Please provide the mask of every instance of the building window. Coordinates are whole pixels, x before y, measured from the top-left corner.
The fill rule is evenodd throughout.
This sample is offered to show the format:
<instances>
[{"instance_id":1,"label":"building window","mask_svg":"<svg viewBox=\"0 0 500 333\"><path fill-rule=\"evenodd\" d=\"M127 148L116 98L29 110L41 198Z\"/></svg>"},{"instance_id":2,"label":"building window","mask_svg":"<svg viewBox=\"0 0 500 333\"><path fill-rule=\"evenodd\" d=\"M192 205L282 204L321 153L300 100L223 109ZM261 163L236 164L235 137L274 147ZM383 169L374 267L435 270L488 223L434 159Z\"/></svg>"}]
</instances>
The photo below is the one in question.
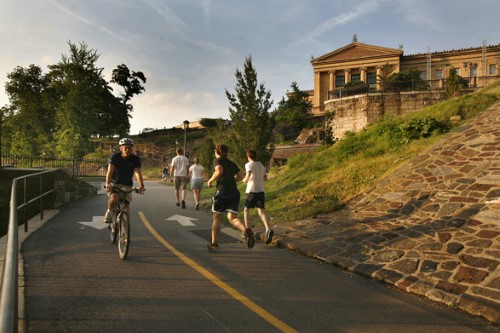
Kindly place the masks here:
<instances>
[{"instance_id":1,"label":"building window","mask_svg":"<svg viewBox=\"0 0 500 333\"><path fill-rule=\"evenodd\" d=\"M376 84L376 73L372 72L368 72L367 75L367 83L370 84Z\"/></svg>"},{"instance_id":2,"label":"building window","mask_svg":"<svg viewBox=\"0 0 500 333\"><path fill-rule=\"evenodd\" d=\"M443 70L441 69L437 69L436 72L436 77L434 78L439 79L443 79Z\"/></svg>"},{"instance_id":3,"label":"building window","mask_svg":"<svg viewBox=\"0 0 500 333\"><path fill-rule=\"evenodd\" d=\"M335 76L335 85L337 88L342 87L345 85L345 76L341 75L343 76Z\"/></svg>"},{"instance_id":4,"label":"building window","mask_svg":"<svg viewBox=\"0 0 500 333\"><path fill-rule=\"evenodd\" d=\"M424 70L424 72L421 72L420 75L420 79L423 80L427 80L427 74Z\"/></svg>"},{"instance_id":5,"label":"building window","mask_svg":"<svg viewBox=\"0 0 500 333\"><path fill-rule=\"evenodd\" d=\"M471 64L470 67L470 76L473 77L477 76L478 74L478 68L477 64Z\"/></svg>"},{"instance_id":6,"label":"building window","mask_svg":"<svg viewBox=\"0 0 500 333\"><path fill-rule=\"evenodd\" d=\"M494 64L490 64L489 67L489 72L488 70L489 75L496 75L496 65Z\"/></svg>"},{"instance_id":7,"label":"building window","mask_svg":"<svg viewBox=\"0 0 500 333\"><path fill-rule=\"evenodd\" d=\"M352 74L351 77L351 81L361 81L361 79L360 74Z\"/></svg>"},{"instance_id":8,"label":"building window","mask_svg":"<svg viewBox=\"0 0 500 333\"><path fill-rule=\"evenodd\" d=\"M459 75L461 75L461 68L456 68L455 71L456 69L456 74Z\"/></svg>"}]
</instances>

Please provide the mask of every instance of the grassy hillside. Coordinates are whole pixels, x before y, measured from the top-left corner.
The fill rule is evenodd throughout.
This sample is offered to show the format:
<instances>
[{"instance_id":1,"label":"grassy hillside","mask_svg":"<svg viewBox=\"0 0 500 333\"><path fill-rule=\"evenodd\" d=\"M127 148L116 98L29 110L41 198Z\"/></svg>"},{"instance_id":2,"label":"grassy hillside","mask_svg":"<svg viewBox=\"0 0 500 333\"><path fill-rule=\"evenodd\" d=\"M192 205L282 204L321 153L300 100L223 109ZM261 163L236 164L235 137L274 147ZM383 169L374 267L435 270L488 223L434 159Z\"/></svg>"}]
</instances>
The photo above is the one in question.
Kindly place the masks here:
<instances>
[{"instance_id":1,"label":"grassy hillside","mask_svg":"<svg viewBox=\"0 0 500 333\"><path fill-rule=\"evenodd\" d=\"M449 100L439 104L417 111L408 116L382 120L375 124L356 134L352 134L330 147L321 149L312 153L299 155L289 160L285 167L271 170L270 179L266 184L266 211L273 224L313 216L319 213L331 212L340 208L351 198L367 189L383 177L440 140L445 139L448 133L465 121L484 111L500 99L500 81L481 91ZM204 189L204 197L207 198L213 194L213 189ZM253 211L252 221L259 226L260 222ZM244 194L244 188L241 184L240 191Z\"/></svg>"}]
</instances>

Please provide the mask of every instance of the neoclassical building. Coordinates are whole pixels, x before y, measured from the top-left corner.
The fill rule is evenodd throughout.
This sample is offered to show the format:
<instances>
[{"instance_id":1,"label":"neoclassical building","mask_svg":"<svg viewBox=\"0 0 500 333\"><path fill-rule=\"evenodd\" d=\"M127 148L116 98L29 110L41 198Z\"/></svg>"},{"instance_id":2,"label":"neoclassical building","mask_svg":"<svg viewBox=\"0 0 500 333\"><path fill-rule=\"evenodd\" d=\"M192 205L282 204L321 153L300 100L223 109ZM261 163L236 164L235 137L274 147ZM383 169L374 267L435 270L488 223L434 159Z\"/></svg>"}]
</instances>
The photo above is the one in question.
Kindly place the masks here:
<instances>
[{"instance_id":1,"label":"neoclassical building","mask_svg":"<svg viewBox=\"0 0 500 333\"><path fill-rule=\"evenodd\" d=\"M343 47L311 60L314 72L314 90L309 92L313 105L312 113L319 116L325 112L325 102L338 98L341 94L343 87L351 81L362 81L369 84L369 91L374 93L380 90L380 78L393 73L404 72L410 69L415 69L421 72L421 78L428 81L430 89L443 89L444 81L452 67L457 70L457 74L468 80L471 87L482 87L499 78L500 54L500 44L488 46L484 44L480 47L447 51L429 52L405 56L403 50L354 42Z\"/></svg>"}]
</instances>

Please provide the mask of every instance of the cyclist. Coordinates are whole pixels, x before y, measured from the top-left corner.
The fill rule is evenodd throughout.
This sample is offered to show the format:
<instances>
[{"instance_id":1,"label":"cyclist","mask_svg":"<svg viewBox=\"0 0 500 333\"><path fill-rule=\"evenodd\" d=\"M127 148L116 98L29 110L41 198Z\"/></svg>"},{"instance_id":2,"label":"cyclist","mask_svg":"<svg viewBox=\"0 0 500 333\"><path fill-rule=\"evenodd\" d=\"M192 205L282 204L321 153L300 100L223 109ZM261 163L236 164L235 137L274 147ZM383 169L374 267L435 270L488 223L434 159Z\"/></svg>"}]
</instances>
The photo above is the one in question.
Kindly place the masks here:
<instances>
[{"instance_id":1,"label":"cyclist","mask_svg":"<svg viewBox=\"0 0 500 333\"><path fill-rule=\"evenodd\" d=\"M145 189L141 169L141 162L139 157L131 152L135 143L129 138L123 138L119 141L120 151L121 152L113 154L109 160L106 176L106 190L108 194L108 201L107 210L104 216L104 220L106 223L110 223L112 218L112 210L118 201L119 197L118 193L112 193L112 187L118 187L125 191L131 191L133 184L133 179L134 173L138 183L138 192L142 195ZM126 200L130 201L133 199L131 193L127 193Z\"/></svg>"}]
</instances>

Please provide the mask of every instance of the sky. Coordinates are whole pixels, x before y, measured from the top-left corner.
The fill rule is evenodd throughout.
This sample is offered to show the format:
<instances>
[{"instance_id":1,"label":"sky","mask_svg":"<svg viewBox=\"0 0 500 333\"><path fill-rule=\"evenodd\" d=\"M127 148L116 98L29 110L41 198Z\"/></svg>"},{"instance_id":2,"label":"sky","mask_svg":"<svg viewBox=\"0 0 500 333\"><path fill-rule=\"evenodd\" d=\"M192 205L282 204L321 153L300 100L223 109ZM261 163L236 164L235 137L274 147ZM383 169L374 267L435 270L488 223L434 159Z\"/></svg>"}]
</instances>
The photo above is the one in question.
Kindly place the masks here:
<instances>
[{"instance_id":1,"label":"sky","mask_svg":"<svg viewBox=\"0 0 500 333\"><path fill-rule=\"evenodd\" d=\"M313 89L313 69L310 62L312 57L318 57L351 43L355 33L360 43L398 49L403 44L404 55L449 50L482 46L483 40L489 45L500 44L500 0L494 0L259 0L0 0L0 107L8 105L9 101L4 88L8 74L18 66L27 67L33 64L41 67L44 73L48 73L48 66L59 62L63 55L69 54L68 42L75 44L84 43L100 55L96 65L102 68L106 80L110 82L112 70L123 63L132 71L142 71L146 77L145 92L132 98L131 134L137 134L145 128L171 128L187 120L191 122L203 118L229 118L229 103L225 92L234 93L236 84L235 70L243 70L245 58L250 55L259 80L272 93L273 111L294 81L303 90ZM120 93L119 87L114 87L116 96Z\"/></svg>"}]
</instances>

